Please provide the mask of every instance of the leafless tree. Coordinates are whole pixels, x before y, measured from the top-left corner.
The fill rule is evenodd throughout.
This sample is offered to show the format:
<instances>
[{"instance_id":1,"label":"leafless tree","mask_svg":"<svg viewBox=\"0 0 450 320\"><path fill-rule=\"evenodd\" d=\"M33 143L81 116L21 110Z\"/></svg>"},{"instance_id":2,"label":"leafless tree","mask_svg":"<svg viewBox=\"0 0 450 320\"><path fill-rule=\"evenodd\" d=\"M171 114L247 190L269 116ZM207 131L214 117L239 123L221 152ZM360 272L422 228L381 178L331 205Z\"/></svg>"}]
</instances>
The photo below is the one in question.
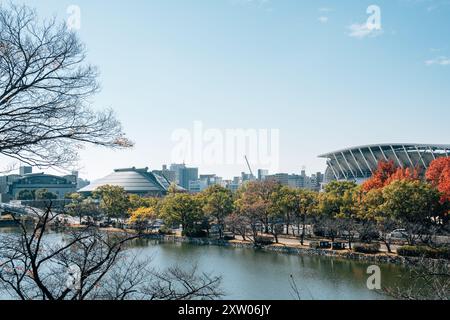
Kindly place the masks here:
<instances>
[{"instance_id":1,"label":"leafless tree","mask_svg":"<svg viewBox=\"0 0 450 320\"><path fill-rule=\"evenodd\" d=\"M212 299L220 297L224 294L220 291L221 278L206 274L198 274L196 268L186 271L179 267L174 267L164 271L155 271L151 266L150 261L140 259L130 254L129 245L139 235L100 232L95 226L89 226L82 229L63 233L63 239L50 239L58 235L50 233L50 227L62 217L52 212L51 206L44 211L36 211L32 219L24 219L13 216L20 229L20 234L0 235L0 289L8 293L11 298L26 300L80 300L169 299Z\"/></svg>"},{"instance_id":2,"label":"leafless tree","mask_svg":"<svg viewBox=\"0 0 450 320\"><path fill-rule=\"evenodd\" d=\"M27 6L0 5L0 153L28 164L46 167L72 164L77 158L78 151L84 143L114 148L130 147L132 143L125 137L119 124L111 110L99 112L93 110L89 100L99 89L97 69L86 63L86 49L74 32L70 31L64 23L58 23L55 18L48 20L38 19L36 12Z\"/></svg>"},{"instance_id":3,"label":"leafless tree","mask_svg":"<svg viewBox=\"0 0 450 320\"><path fill-rule=\"evenodd\" d=\"M407 287L389 287L384 289L384 292L397 299L408 300L450 300L450 266L448 261L436 260L422 258L418 260L409 260L410 272L406 277Z\"/></svg>"}]
</instances>

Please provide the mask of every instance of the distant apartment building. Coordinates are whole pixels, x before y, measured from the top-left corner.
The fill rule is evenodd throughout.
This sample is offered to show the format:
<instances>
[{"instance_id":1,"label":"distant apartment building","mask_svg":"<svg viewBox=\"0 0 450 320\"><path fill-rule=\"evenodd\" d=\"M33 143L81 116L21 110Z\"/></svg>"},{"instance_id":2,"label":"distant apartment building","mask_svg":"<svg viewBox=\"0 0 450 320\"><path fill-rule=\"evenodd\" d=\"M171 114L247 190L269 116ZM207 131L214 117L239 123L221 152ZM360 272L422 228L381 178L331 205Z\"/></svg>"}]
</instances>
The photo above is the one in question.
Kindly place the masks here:
<instances>
[{"instance_id":1,"label":"distant apartment building","mask_svg":"<svg viewBox=\"0 0 450 320\"><path fill-rule=\"evenodd\" d=\"M188 187L189 192L194 193L198 193L203 191L207 189L208 187L207 182L204 180L196 180L194 181L190 181L189 184L189 189Z\"/></svg>"},{"instance_id":2,"label":"distant apartment building","mask_svg":"<svg viewBox=\"0 0 450 320\"><path fill-rule=\"evenodd\" d=\"M187 190L189 190L189 184L191 181L195 181L199 180L199 169L197 168L190 168L184 167L186 168L181 168L179 171L180 186Z\"/></svg>"},{"instance_id":3,"label":"distant apartment building","mask_svg":"<svg viewBox=\"0 0 450 320\"><path fill-rule=\"evenodd\" d=\"M243 184L243 182L252 181L256 180L254 176L252 174L248 174L244 172L242 172L241 175L241 180Z\"/></svg>"},{"instance_id":4,"label":"distant apartment building","mask_svg":"<svg viewBox=\"0 0 450 320\"><path fill-rule=\"evenodd\" d=\"M312 190L319 191L324 179L324 175L319 172L314 174L310 177L306 175L306 171L303 169L300 175L296 174L292 174L280 173L266 176L264 180L274 181L284 186L287 186L296 189L307 189Z\"/></svg>"},{"instance_id":5,"label":"distant apartment building","mask_svg":"<svg viewBox=\"0 0 450 320\"><path fill-rule=\"evenodd\" d=\"M265 180L265 178L269 175L269 171L268 170L260 169L258 171L258 180L261 181Z\"/></svg>"},{"instance_id":6,"label":"distant apartment building","mask_svg":"<svg viewBox=\"0 0 450 320\"><path fill-rule=\"evenodd\" d=\"M289 186L289 174L283 173L277 173L279 174L270 175L266 176L266 180L270 181L274 181L284 186Z\"/></svg>"},{"instance_id":7,"label":"distant apartment building","mask_svg":"<svg viewBox=\"0 0 450 320\"><path fill-rule=\"evenodd\" d=\"M324 181L324 174L320 173L322 172L317 172L317 173L312 175L310 179L310 189L317 191L321 190L321 186Z\"/></svg>"},{"instance_id":8,"label":"distant apartment building","mask_svg":"<svg viewBox=\"0 0 450 320\"><path fill-rule=\"evenodd\" d=\"M171 164L170 167L170 171L176 172L175 173L175 180L177 184L181 184L181 170L186 168L186 165L184 164Z\"/></svg>"},{"instance_id":9,"label":"distant apartment building","mask_svg":"<svg viewBox=\"0 0 450 320\"><path fill-rule=\"evenodd\" d=\"M19 175L22 176L26 175L27 174L31 174L32 172L32 167L28 166L21 166L19 170Z\"/></svg>"},{"instance_id":10,"label":"distant apartment building","mask_svg":"<svg viewBox=\"0 0 450 320\"><path fill-rule=\"evenodd\" d=\"M169 170L167 166L168 165L163 165L162 170L153 170L152 172L167 179L169 182L173 183L177 183L177 172L172 170Z\"/></svg>"},{"instance_id":11,"label":"distant apartment building","mask_svg":"<svg viewBox=\"0 0 450 320\"><path fill-rule=\"evenodd\" d=\"M189 192L195 193L204 191L206 189L211 186L215 185L219 185L225 187L227 186L227 184L222 178L217 176L214 174L203 174L205 175L200 175L199 179L194 181L190 181L189 186Z\"/></svg>"},{"instance_id":12,"label":"distant apartment building","mask_svg":"<svg viewBox=\"0 0 450 320\"><path fill-rule=\"evenodd\" d=\"M241 185L242 184L238 183L232 181L228 181L226 184L226 188L234 193L237 192Z\"/></svg>"}]
</instances>

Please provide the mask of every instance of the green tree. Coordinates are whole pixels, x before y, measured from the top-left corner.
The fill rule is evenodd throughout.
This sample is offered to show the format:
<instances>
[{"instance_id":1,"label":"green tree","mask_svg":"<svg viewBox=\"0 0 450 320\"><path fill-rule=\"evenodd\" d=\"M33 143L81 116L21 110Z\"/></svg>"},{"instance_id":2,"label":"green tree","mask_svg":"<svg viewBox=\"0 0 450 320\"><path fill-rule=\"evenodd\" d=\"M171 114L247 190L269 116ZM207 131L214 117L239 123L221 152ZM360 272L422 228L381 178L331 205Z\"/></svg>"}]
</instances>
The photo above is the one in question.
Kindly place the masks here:
<instances>
[{"instance_id":1,"label":"green tree","mask_svg":"<svg viewBox=\"0 0 450 320\"><path fill-rule=\"evenodd\" d=\"M231 191L218 185L213 185L204 191L201 195L203 202L203 211L207 219L211 220L218 225L220 239L224 238L223 237L223 232L225 223L225 219L232 213L234 208L234 204L233 195Z\"/></svg>"},{"instance_id":2,"label":"green tree","mask_svg":"<svg viewBox=\"0 0 450 320\"><path fill-rule=\"evenodd\" d=\"M46 189L40 189L35 191L35 199L38 200L54 200L58 199L58 196L54 193L50 192Z\"/></svg>"},{"instance_id":3,"label":"green tree","mask_svg":"<svg viewBox=\"0 0 450 320\"><path fill-rule=\"evenodd\" d=\"M81 225L83 217L87 217L89 219L95 220L100 214L100 210L98 202L93 199L89 197L85 198L79 193L74 193L66 195L66 199L71 200L70 203L65 206L65 211L71 216L79 218L79 222Z\"/></svg>"},{"instance_id":4,"label":"green tree","mask_svg":"<svg viewBox=\"0 0 450 320\"><path fill-rule=\"evenodd\" d=\"M79 193L73 193L66 195L66 199L70 200L71 202L65 206L65 210L69 215L78 217L79 218L79 222L81 225L82 221L83 215L84 214L82 208L83 196Z\"/></svg>"},{"instance_id":5,"label":"green tree","mask_svg":"<svg viewBox=\"0 0 450 320\"><path fill-rule=\"evenodd\" d=\"M418 181L396 181L383 189L383 196L384 202L380 209L388 216L397 221L408 231L408 241L411 245L415 243L418 238L430 235L431 226L436 219L440 216L442 209L440 202L440 193L433 187L426 183Z\"/></svg>"},{"instance_id":6,"label":"green tree","mask_svg":"<svg viewBox=\"0 0 450 320\"><path fill-rule=\"evenodd\" d=\"M349 249L352 249L352 244L356 236L358 230L359 225L358 216L360 206L362 199L363 193L360 187L355 187L344 191L343 195L340 199L340 207L339 212L336 216L340 223L340 231L343 231L346 238L347 238Z\"/></svg>"},{"instance_id":7,"label":"green tree","mask_svg":"<svg viewBox=\"0 0 450 320\"><path fill-rule=\"evenodd\" d=\"M235 202L236 213L232 215L232 222L235 230L239 230L245 241L245 231L249 225L251 231L251 239L255 245L256 244L258 235L258 230L262 220L264 219L267 205L256 192L253 192L253 188L247 189L250 184L242 186L238 192L238 196ZM241 228L235 224L238 223L245 225Z\"/></svg>"},{"instance_id":8,"label":"green tree","mask_svg":"<svg viewBox=\"0 0 450 320\"><path fill-rule=\"evenodd\" d=\"M281 185L274 181L265 180L267 181L257 181L251 182L244 184L239 193L237 193L241 195L248 194L250 199L251 198L256 201L256 205L253 209L258 208L259 212L256 212L260 218L260 222L264 225L265 233L269 233L270 231L271 210L272 194L280 189Z\"/></svg>"},{"instance_id":9,"label":"green tree","mask_svg":"<svg viewBox=\"0 0 450 320\"><path fill-rule=\"evenodd\" d=\"M29 190L22 190L18 193L17 198L17 200L34 200L35 198L35 193Z\"/></svg>"},{"instance_id":10,"label":"green tree","mask_svg":"<svg viewBox=\"0 0 450 320\"><path fill-rule=\"evenodd\" d=\"M304 245L304 241L306 233L306 225L308 218L312 216L316 211L318 203L318 193L309 190L299 189L296 196L298 203L296 206L298 215L297 216L297 228L300 229L300 223L302 227L302 231L300 240L302 245Z\"/></svg>"},{"instance_id":11,"label":"green tree","mask_svg":"<svg viewBox=\"0 0 450 320\"><path fill-rule=\"evenodd\" d=\"M160 214L162 219L164 220L166 224L171 225L178 224L182 226L184 236L192 236L198 234L201 228L200 227L204 217L202 209L202 203L199 196L182 193L171 193L162 201Z\"/></svg>"},{"instance_id":12,"label":"green tree","mask_svg":"<svg viewBox=\"0 0 450 320\"><path fill-rule=\"evenodd\" d=\"M292 222L296 216L296 214L300 212L300 199L298 196L298 191L294 189L284 186L285 187L276 188L271 194L269 210L270 214L269 216L271 225L271 231L274 236L277 243L278 243L278 234L282 232L284 228L284 225L286 225L286 233L288 234Z\"/></svg>"},{"instance_id":13,"label":"green tree","mask_svg":"<svg viewBox=\"0 0 450 320\"><path fill-rule=\"evenodd\" d=\"M142 207L132 211L130 215L130 221L140 233L141 232L147 231L151 223L155 221L157 216L156 213L155 209L152 207Z\"/></svg>"},{"instance_id":14,"label":"green tree","mask_svg":"<svg viewBox=\"0 0 450 320\"><path fill-rule=\"evenodd\" d=\"M94 198L99 199L100 201L100 207L101 209L109 219L122 219L127 217L128 211L130 208L130 200L128 195L122 187L116 186L107 185L97 188L94 192Z\"/></svg>"},{"instance_id":15,"label":"green tree","mask_svg":"<svg viewBox=\"0 0 450 320\"><path fill-rule=\"evenodd\" d=\"M319 223L321 228L333 242L342 228L342 218L347 217L351 218L353 214L353 199L354 193L357 189L357 184L353 182L343 181L334 181L327 185L324 193L320 194L318 203Z\"/></svg>"},{"instance_id":16,"label":"green tree","mask_svg":"<svg viewBox=\"0 0 450 320\"><path fill-rule=\"evenodd\" d=\"M138 195L132 194L133 195L129 195L129 199L130 205L129 210L130 214L135 210L141 208L154 208L152 209L156 211L154 212L158 212L158 208L160 203L160 199L155 197L142 197Z\"/></svg>"},{"instance_id":17,"label":"green tree","mask_svg":"<svg viewBox=\"0 0 450 320\"><path fill-rule=\"evenodd\" d=\"M358 216L362 221L370 226L370 225L375 223L376 229L379 233L379 239L384 242L389 253L392 253L391 246L391 240L389 234L398 227L398 223L393 219L394 218L386 213L383 208L384 202L383 189L372 189L364 195L362 199L361 204L359 208Z\"/></svg>"}]
</instances>

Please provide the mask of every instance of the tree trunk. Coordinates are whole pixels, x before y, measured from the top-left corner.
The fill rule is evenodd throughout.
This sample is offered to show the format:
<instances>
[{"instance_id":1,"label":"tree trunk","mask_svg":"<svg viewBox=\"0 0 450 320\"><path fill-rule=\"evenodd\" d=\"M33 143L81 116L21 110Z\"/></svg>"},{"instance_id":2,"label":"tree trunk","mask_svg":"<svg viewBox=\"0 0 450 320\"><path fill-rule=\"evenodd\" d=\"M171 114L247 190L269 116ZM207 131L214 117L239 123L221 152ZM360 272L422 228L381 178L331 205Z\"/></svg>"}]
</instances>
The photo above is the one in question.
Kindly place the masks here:
<instances>
[{"instance_id":1,"label":"tree trunk","mask_svg":"<svg viewBox=\"0 0 450 320\"><path fill-rule=\"evenodd\" d=\"M306 224L306 217L304 214L302 217L302 228L301 241L301 245L304 245L305 232Z\"/></svg>"},{"instance_id":2,"label":"tree trunk","mask_svg":"<svg viewBox=\"0 0 450 320\"><path fill-rule=\"evenodd\" d=\"M288 214L286 214L286 235L289 235L290 219L290 215Z\"/></svg>"},{"instance_id":3,"label":"tree trunk","mask_svg":"<svg viewBox=\"0 0 450 320\"><path fill-rule=\"evenodd\" d=\"M222 240L223 238L223 234L222 225L220 225L219 228L219 239Z\"/></svg>"},{"instance_id":4,"label":"tree trunk","mask_svg":"<svg viewBox=\"0 0 450 320\"><path fill-rule=\"evenodd\" d=\"M389 240L384 240L384 243L388 251L388 253L392 253L391 245Z\"/></svg>"}]
</instances>

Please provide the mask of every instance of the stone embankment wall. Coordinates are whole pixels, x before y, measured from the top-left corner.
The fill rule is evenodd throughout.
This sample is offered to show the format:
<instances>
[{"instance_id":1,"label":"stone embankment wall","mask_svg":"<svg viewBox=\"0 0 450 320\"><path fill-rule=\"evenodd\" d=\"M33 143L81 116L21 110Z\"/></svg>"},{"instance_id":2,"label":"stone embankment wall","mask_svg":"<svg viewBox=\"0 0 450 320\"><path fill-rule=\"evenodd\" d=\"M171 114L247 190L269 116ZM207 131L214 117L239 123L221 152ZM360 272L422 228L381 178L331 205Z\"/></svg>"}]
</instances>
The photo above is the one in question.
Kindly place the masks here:
<instances>
[{"instance_id":1,"label":"stone embankment wall","mask_svg":"<svg viewBox=\"0 0 450 320\"><path fill-rule=\"evenodd\" d=\"M275 244L266 246L256 247L252 243L237 241L230 241L210 239L181 237L170 235L154 235L149 238L151 238L165 242L186 243L197 245L207 246L207 245L228 247L263 250L265 251L286 254L317 256L324 256L345 259L355 260L373 263L388 263L401 265L405 265L412 261L420 259L418 258L404 257L395 255L381 254L367 254L352 252L347 250L343 251L319 249L296 247ZM440 261L443 263L450 263L447 261Z\"/></svg>"}]
</instances>

